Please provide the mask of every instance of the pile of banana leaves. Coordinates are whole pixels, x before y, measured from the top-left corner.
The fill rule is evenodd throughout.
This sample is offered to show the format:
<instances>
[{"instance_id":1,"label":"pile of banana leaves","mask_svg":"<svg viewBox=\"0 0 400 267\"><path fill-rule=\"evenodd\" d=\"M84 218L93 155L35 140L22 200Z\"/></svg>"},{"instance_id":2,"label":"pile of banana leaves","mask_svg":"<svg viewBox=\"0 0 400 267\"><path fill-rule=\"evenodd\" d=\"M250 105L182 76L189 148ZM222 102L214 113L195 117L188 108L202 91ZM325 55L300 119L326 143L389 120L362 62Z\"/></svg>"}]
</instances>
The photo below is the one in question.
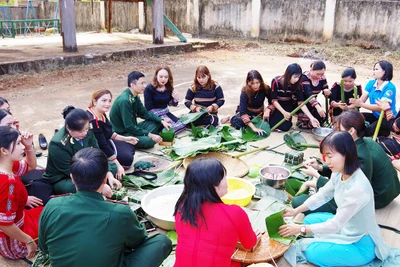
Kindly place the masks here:
<instances>
[{"instance_id":1,"label":"pile of banana leaves","mask_svg":"<svg viewBox=\"0 0 400 267\"><path fill-rule=\"evenodd\" d=\"M267 138L270 134L270 125L260 117L256 117L252 119L253 124L258 128L262 129L266 132L261 135L254 132L250 127L240 130L236 130L235 128L228 126L224 126L220 128L215 128L213 125L208 128L195 127L192 123L192 140L188 142L181 140L176 141L176 143L168 149L164 149L169 152L170 157L174 160L182 159L188 157L192 157L198 154L205 154L212 151L226 152L239 151L247 151L247 142L255 141ZM191 114L197 114L196 112ZM184 121L188 121L186 118Z\"/></svg>"}]
</instances>

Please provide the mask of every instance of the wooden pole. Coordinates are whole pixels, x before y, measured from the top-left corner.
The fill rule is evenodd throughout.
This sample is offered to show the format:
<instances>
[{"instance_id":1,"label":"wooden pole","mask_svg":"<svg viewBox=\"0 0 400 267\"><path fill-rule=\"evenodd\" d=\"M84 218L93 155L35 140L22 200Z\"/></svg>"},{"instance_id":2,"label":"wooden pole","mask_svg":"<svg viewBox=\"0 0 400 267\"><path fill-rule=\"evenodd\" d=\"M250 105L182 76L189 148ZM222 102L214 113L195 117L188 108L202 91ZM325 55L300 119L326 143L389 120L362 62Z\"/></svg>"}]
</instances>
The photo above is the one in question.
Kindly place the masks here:
<instances>
[{"instance_id":1,"label":"wooden pole","mask_svg":"<svg viewBox=\"0 0 400 267\"><path fill-rule=\"evenodd\" d=\"M63 51L66 52L76 52L78 51L77 47L76 36L76 26L74 10L74 0L61 0L60 2L61 24L61 33L63 41Z\"/></svg>"},{"instance_id":2,"label":"wooden pole","mask_svg":"<svg viewBox=\"0 0 400 267\"><path fill-rule=\"evenodd\" d=\"M108 14L107 29L107 33L111 33L111 28L112 12L112 0L108 0Z\"/></svg>"},{"instance_id":3,"label":"wooden pole","mask_svg":"<svg viewBox=\"0 0 400 267\"><path fill-rule=\"evenodd\" d=\"M164 0L153 0L152 10L152 14L153 40L153 44L163 44L164 42L164 24L163 20L164 10Z\"/></svg>"}]
</instances>

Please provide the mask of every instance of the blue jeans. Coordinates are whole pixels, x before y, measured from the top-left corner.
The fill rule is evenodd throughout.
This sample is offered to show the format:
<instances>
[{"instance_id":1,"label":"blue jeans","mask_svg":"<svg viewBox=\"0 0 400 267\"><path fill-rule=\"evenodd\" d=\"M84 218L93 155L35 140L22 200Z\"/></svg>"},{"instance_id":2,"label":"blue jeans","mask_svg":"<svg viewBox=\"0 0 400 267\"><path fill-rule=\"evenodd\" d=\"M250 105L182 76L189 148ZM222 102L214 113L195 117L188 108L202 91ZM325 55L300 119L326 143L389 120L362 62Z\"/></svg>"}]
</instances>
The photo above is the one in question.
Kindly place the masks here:
<instances>
[{"instance_id":1,"label":"blue jeans","mask_svg":"<svg viewBox=\"0 0 400 267\"><path fill-rule=\"evenodd\" d=\"M316 265L324 267L329 266L357 266L364 265L372 261L375 257L375 245L372 239L369 235L365 235L358 241L351 244L339 244L327 242L315 242L310 244L305 251L307 261ZM306 216L304 220L304 224L312 224L324 222L334 216L333 214L322 212L320 213L314 213Z\"/></svg>"}]
</instances>

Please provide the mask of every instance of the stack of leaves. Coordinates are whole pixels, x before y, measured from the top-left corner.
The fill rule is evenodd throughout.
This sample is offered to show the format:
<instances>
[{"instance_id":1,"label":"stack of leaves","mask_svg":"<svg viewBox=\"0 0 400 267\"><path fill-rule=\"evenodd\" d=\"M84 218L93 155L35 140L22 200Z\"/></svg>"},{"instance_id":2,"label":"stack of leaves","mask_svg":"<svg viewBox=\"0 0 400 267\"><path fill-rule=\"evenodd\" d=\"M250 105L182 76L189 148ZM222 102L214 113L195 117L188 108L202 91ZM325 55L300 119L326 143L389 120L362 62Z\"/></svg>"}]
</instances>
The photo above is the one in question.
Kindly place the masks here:
<instances>
[{"instance_id":1,"label":"stack of leaves","mask_svg":"<svg viewBox=\"0 0 400 267\"><path fill-rule=\"evenodd\" d=\"M255 126L265 131L265 134L260 135L256 133L249 127L243 130L237 130L229 126L224 126L220 128L215 128L213 125L208 128L200 127L195 127L192 123L192 141L187 142L180 140L173 145L169 153L172 159L176 160L188 157L192 157L198 154L205 154L212 151L214 152L218 151L222 152L243 151L247 150L247 142L255 141L267 138L270 134L270 127L267 121L263 121L261 117L256 117L251 120ZM193 119L194 115L191 116L183 121L189 121L189 119ZM197 113L190 113L193 114L199 114Z\"/></svg>"},{"instance_id":2,"label":"stack of leaves","mask_svg":"<svg viewBox=\"0 0 400 267\"><path fill-rule=\"evenodd\" d=\"M301 151L306 149L307 148L319 148L319 146L314 144L307 144L307 143L304 137L299 133L294 133L290 134L285 134L284 136L284 140L286 144L286 145L295 150L299 150Z\"/></svg>"},{"instance_id":3,"label":"stack of leaves","mask_svg":"<svg viewBox=\"0 0 400 267\"><path fill-rule=\"evenodd\" d=\"M153 180L147 180L143 178L138 176L130 175L125 176L122 178L122 182L123 186L144 189L152 189L158 187L160 187L166 185L171 185L182 182L183 178L181 177L176 173L172 170L166 170L162 172L157 174L157 179Z\"/></svg>"}]
</instances>

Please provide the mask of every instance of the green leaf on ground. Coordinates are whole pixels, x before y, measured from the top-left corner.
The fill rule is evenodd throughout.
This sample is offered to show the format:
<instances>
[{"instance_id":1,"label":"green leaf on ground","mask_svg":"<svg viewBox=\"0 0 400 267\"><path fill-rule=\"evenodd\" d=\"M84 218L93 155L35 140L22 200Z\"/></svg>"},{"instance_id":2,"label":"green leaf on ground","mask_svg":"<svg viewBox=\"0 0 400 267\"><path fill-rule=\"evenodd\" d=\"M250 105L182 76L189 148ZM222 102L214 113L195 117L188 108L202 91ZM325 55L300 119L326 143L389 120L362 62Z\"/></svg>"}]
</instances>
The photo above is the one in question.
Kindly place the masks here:
<instances>
[{"instance_id":1,"label":"green leaf on ground","mask_svg":"<svg viewBox=\"0 0 400 267\"><path fill-rule=\"evenodd\" d=\"M193 113L189 113L180 117L179 121L183 124L188 124L192 122L197 120L199 118L204 114L207 112L195 112Z\"/></svg>"},{"instance_id":2,"label":"green leaf on ground","mask_svg":"<svg viewBox=\"0 0 400 267\"><path fill-rule=\"evenodd\" d=\"M282 211L273 214L265 218L265 221L269 237L285 245L288 245L297 238L294 237L290 237L286 238L279 235L279 227L285 224L285 223L282 216L284 212L284 210L280 210Z\"/></svg>"},{"instance_id":3,"label":"green leaf on ground","mask_svg":"<svg viewBox=\"0 0 400 267\"><path fill-rule=\"evenodd\" d=\"M256 117L251 120L251 121L254 125L256 127L265 131L265 133L261 135L260 135L255 132L248 126L242 132L242 139L249 142L254 141L261 140L267 138L270 134L270 127L268 122L263 120L261 117Z\"/></svg>"}]
</instances>

